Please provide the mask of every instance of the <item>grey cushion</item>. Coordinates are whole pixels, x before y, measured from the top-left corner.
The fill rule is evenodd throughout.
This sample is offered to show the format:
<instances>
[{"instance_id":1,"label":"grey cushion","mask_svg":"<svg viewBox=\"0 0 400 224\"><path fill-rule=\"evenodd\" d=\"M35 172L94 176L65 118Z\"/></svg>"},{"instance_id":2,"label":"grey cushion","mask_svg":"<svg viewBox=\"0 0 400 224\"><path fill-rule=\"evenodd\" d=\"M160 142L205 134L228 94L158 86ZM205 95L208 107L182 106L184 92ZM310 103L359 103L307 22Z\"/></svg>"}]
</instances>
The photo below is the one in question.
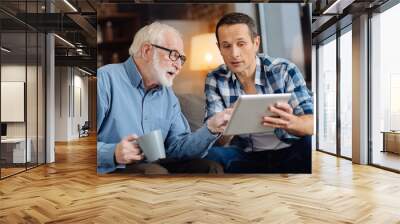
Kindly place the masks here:
<instances>
[{"instance_id":1,"label":"grey cushion","mask_svg":"<svg viewBox=\"0 0 400 224\"><path fill-rule=\"evenodd\" d=\"M200 96L192 94L177 94L177 96L180 102L182 112L188 121L192 131L194 131L201 127L203 125L203 121L205 112L205 100L204 96Z\"/></svg>"}]
</instances>

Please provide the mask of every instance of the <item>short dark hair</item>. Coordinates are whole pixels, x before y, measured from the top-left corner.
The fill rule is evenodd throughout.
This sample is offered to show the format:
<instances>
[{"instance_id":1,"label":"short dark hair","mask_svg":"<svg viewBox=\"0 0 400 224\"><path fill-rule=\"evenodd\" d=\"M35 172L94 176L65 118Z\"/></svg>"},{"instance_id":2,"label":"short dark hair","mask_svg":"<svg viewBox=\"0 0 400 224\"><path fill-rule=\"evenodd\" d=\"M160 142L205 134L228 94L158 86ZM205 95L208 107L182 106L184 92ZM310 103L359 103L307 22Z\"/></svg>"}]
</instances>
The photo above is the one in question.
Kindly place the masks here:
<instances>
[{"instance_id":1,"label":"short dark hair","mask_svg":"<svg viewBox=\"0 0 400 224\"><path fill-rule=\"evenodd\" d=\"M218 31L219 27L223 26L224 25L246 24L249 30L250 35L253 40L257 35L258 37L257 29L255 23L255 21L249 16L243 13L234 12L225 15L219 20L216 26L216 37L218 44L219 42Z\"/></svg>"}]
</instances>

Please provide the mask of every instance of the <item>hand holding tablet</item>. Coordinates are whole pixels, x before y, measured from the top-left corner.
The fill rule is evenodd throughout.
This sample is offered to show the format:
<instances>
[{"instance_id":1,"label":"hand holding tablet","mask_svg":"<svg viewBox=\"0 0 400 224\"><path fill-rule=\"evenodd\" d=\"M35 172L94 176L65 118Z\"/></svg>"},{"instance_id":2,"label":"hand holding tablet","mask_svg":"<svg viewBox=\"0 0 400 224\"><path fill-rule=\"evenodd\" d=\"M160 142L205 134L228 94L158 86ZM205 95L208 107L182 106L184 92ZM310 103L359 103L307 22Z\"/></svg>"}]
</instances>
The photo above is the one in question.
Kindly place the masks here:
<instances>
[{"instance_id":1,"label":"hand holding tablet","mask_svg":"<svg viewBox=\"0 0 400 224\"><path fill-rule=\"evenodd\" d=\"M291 94L287 93L288 94L274 94L252 95L241 95L235 105L233 109L232 116L223 134L226 135L230 135L245 134L266 132L271 131L271 132L275 129L272 127L267 127L262 124L263 118L265 116L270 116L276 115L268 110L269 106L275 105L276 103L281 102L287 103L289 101ZM280 108L284 110L286 108Z\"/></svg>"}]
</instances>

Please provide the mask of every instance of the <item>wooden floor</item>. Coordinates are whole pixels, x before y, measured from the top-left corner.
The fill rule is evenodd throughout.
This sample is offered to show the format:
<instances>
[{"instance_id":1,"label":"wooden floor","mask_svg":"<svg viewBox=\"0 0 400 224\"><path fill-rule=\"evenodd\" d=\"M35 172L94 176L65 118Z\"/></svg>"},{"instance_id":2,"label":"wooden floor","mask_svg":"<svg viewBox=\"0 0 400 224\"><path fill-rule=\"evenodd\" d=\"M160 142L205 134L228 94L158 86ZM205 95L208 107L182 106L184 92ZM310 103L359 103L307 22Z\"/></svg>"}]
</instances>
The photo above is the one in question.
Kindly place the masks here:
<instances>
[{"instance_id":1,"label":"wooden floor","mask_svg":"<svg viewBox=\"0 0 400 224\"><path fill-rule=\"evenodd\" d=\"M0 168L1 169L0 173L1 171L1 176L2 178L18 173L26 170L25 166L24 168L17 167L19 168Z\"/></svg>"},{"instance_id":2,"label":"wooden floor","mask_svg":"<svg viewBox=\"0 0 400 224\"><path fill-rule=\"evenodd\" d=\"M390 152L382 152L377 150L373 152L373 157L372 159L374 164L375 164L393 169L398 170L400 170L400 154L398 154Z\"/></svg>"},{"instance_id":3,"label":"wooden floor","mask_svg":"<svg viewBox=\"0 0 400 224\"><path fill-rule=\"evenodd\" d=\"M18 167L14 167L0 168L1 178L5 178L9 176L14 175L21 172L26 171L28 169L32 169L38 166L37 165L36 163L34 164L27 164L27 166L26 168L24 164L19 164Z\"/></svg>"},{"instance_id":4,"label":"wooden floor","mask_svg":"<svg viewBox=\"0 0 400 224\"><path fill-rule=\"evenodd\" d=\"M313 153L313 175L250 175L202 176L147 177L110 175L106 176L96 176L96 143L94 138L84 138L84 140L67 144L56 144L56 163L39 167L0 181L0 223L178 223L354 223L400 223L400 175L373 167L354 165L348 161L318 152Z\"/></svg>"}]
</instances>

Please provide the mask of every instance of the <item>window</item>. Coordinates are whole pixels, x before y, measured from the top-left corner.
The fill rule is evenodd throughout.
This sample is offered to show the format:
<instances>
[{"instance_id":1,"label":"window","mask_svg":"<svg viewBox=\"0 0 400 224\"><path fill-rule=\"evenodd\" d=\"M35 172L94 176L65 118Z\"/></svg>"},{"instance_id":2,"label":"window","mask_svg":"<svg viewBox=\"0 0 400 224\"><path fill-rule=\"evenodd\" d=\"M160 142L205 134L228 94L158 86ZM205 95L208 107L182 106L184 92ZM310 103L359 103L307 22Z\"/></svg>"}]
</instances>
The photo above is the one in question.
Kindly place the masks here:
<instances>
[{"instance_id":1,"label":"window","mask_svg":"<svg viewBox=\"0 0 400 224\"><path fill-rule=\"evenodd\" d=\"M14 105L15 110L11 110L3 100L0 106L1 114L6 115L1 118L1 124L7 126L7 132L2 134L2 140L0 146L0 179L10 176L45 163L45 60L46 56L45 47L46 41L45 34L38 30L24 25L20 22L15 23L20 25L14 25L15 18L0 11L0 17L10 22L8 23L0 23L0 82L1 98L14 100ZM40 6L44 4L44 1L26 2L16 2L10 1L0 6L20 7L20 17L27 13L38 13L42 10Z\"/></svg>"},{"instance_id":2,"label":"window","mask_svg":"<svg viewBox=\"0 0 400 224\"><path fill-rule=\"evenodd\" d=\"M371 107L370 115L372 124L371 123L372 156L372 164L379 165L393 169L400 170L400 156L396 150L400 148L400 140L395 140L400 137L400 127L400 70L398 56L400 49L400 31L397 27L400 20L400 6L399 4L379 14L374 15L371 19L371 61L371 97L370 101ZM393 137L393 139L384 139L387 133L391 135L398 133L398 137ZM388 148L391 144L393 148Z\"/></svg>"},{"instance_id":3,"label":"window","mask_svg":"<svg viewBox=\"0 0 400 224\"><path fill-rule=\"evenodd\" d=\"M345 157L352 158L352 37L351 26L349 26L340 37L340 155Z\"/></svg>"},{"instance_id":4,"label":"window","mask_svg":"<svg viewBox=\"0 0 400 224\"><path fill-rule=\"evenodd\" d=\"M318 124L318 144L317 146L320 150L332 153L336 153L337 144L336 137L337 130L336 126L336 80L337 73L336 72L336 36L333 36L324 43L320 44L318 48L318 84Z\"/></svg>"}]
</instances>

